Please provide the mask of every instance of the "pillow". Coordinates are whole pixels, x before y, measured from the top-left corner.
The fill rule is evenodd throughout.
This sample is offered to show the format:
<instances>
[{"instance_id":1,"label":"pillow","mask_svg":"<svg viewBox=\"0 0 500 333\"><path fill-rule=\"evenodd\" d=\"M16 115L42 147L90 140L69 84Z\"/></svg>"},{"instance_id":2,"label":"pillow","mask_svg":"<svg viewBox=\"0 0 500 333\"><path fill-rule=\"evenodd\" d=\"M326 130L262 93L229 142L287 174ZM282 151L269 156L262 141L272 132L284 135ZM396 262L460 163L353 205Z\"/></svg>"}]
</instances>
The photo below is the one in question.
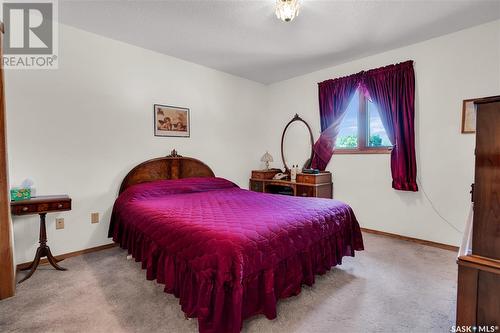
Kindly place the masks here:
<instances>
[{"instance_id":1,"label":"pillow","mask_svg":"<svg viewBox=\"0 0 500 333\"><path fill-rule=\"evenodd\" d=\"M121 200L144 199L154 197L177 194L204 192L230 188L238 188L238 186L232 182L223 178L215 177L194 177L172 180L161 180L143 183L134 185L125 190L119 197Z\"/></svg>"}]
</instances>

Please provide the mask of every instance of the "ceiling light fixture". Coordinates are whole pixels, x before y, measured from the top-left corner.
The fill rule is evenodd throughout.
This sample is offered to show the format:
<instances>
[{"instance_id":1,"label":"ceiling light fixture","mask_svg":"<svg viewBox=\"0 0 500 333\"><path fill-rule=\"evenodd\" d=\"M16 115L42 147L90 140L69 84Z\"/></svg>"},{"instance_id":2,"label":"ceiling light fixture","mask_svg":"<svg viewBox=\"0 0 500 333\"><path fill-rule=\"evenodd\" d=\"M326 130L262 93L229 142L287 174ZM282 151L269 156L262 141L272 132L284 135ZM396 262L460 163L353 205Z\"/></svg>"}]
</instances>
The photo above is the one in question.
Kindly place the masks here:
<instances>
[{"instance_id":1,"label":"ceiling light fixture","mask_svg":"<svg viewBox=\"0 0 500 333\"><path fill-rule=\"evenodd\" d=\"M285 22L289 22L293 20L299 13L300 5L299 0L276 0L276 13L275 11L277 18L278 18Z\"/></svg>"}]
</instances>

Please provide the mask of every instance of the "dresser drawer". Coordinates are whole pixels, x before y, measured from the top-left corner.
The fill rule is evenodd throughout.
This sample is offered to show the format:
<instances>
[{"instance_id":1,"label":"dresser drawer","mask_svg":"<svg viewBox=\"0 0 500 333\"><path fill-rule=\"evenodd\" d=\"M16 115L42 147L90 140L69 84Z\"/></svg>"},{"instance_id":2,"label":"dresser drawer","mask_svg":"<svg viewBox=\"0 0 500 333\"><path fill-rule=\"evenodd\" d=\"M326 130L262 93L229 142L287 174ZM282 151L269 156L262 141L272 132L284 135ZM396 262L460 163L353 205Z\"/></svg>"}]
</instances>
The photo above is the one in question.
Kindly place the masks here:
<instances>
[{"instance_id":1,"label":"dresser drawer","mask_svg":"<svg viewBox=\"0 0 500 333\"><path fill-rule=\"evenodd\" d=\"M322 172L318 174L310 174L298 173L297 176L296 181L299 183L320 184L323 183L329 183L332 181L331 174L330 172Z\"/></svg>"},{"instance_id":2,"label":"dresser drawer","mask_svg":"<svg viewBox=\"0 0 500 333\"><path fill-rule=\"evenodd\" d=\"M315 188L312 186L303 186L297 185L296 190L296 196L303 197L313 197L315 196L314 192Z\"/></svg>"},{"instance_id":3,"label":"dresser drawer","mask_svg":"<svg viewBox=\"0 0 500 333\"><path fill-rule=\"evenodd\" d=\"M250 190L252 191L259 192L263 192L264 187L263 182L259 181L250 180Z\"/></svg>"},{"instance_id":4,"label":"dresser drawer","mask_svg":"<svg viewBox=\"0 0 500 333\"><path fill-rule=\"evenodd\" d=\"M331 184L322 184L316 187L316 197L323 198L327 198L332 199L333 197L333 184L329 183Z\"/></svg>"},{"instance_id":5,"label":"dresser drawer","mask_svg":"<svg viewBox=\"0 0 500 333\"><path fill-rule=\"evenodd\" d=\"M270 169L268 170L252 170L251 177L251 178L256 179L271 179L278 173L282 171L278 169Z\"/></svg>"}]
</instances>

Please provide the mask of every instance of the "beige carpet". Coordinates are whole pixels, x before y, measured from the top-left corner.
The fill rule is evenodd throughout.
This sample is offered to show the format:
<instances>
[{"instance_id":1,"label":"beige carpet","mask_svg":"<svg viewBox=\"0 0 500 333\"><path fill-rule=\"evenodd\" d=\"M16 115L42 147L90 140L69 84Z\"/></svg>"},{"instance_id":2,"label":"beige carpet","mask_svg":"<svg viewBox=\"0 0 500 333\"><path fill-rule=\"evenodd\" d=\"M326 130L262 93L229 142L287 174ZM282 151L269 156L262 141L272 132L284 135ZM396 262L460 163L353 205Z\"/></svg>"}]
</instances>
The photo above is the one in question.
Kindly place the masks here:
<instances>
[{"instance_id":1,"label":"beige carpet","mask_svg":"<svg viewBox=\"0 0 500 333\"><path fill-rule=\"evenodd\" d=\"M300 295L279 302L277 319L270 321L260 315L244 322L243 332L449 332L455 316L456 280L456 253L372 234L364 234L366 249L354 258L345 258L344 264L333 269L325 275L318 277L313 287L304 287ZM18 286L16 297L0 301L0 332L197 332L197 320L185 320L175 297L164 293L161 285L145 279L145 272L138 263L126 259L126 251L117 248L71 258L61 263L70 270L62 273L43 265L30 279Z\"/></svg>"}]
</instances>

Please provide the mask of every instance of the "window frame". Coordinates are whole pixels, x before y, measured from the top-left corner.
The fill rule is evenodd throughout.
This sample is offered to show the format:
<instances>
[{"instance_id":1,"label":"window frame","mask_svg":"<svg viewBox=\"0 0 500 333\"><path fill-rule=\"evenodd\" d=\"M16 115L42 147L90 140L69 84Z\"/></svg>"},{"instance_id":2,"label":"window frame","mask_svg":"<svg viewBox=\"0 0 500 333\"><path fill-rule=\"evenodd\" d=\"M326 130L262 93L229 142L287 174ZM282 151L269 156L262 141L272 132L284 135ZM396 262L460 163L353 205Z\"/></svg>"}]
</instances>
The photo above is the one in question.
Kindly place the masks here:
<instances>
[{"instance_id":1,"label":"window frame","mask_svg":"<svg viewBox=\"0 0 500 333\"><path fill-rule=\"evenodd\" d=\"M358 144L356 148L339 148L335 146L333 154L389 154L392 152L393 146L375 147L371 147L367 145L367 141L369 133L369 121L368 108L367 106L368 100L363 93L359 90L359 99L358 122Z\"/></svg>"}]
</instances>

